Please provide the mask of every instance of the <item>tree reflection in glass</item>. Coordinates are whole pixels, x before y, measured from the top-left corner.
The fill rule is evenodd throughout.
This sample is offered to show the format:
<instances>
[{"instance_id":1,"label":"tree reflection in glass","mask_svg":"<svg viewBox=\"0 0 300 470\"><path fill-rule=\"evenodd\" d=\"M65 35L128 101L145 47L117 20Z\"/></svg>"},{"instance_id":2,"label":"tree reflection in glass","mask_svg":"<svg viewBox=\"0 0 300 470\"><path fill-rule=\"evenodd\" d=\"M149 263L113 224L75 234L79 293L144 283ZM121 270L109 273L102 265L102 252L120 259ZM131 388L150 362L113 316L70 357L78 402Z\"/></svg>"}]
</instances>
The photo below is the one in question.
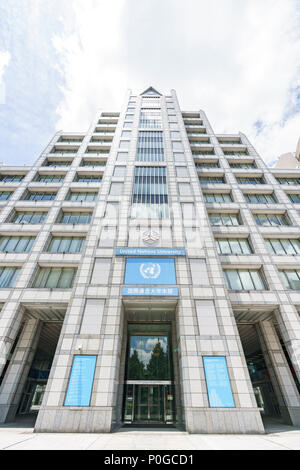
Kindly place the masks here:
<instances>
[{"instance_id":1,"label":"tree reflection in glass","mask_svg":"<svg viewBox=\"0 0 300 470\"><path fill-rule=\"evenodd\" d=\"M130 341L130 353L128 367L128 380L171 380L170 375L170 363L168 339L168 336L131 336Z\"/></svg>"}]
</instances>

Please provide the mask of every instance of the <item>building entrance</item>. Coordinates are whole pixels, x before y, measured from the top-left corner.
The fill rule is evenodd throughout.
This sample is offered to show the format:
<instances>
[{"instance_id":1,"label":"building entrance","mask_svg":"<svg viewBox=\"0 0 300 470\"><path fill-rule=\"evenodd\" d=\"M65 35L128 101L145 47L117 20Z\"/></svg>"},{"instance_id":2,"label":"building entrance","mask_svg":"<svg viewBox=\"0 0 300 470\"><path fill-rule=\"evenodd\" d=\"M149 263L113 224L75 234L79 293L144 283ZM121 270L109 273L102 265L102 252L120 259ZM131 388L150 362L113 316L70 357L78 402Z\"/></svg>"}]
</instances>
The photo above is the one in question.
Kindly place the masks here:
<instances>
[{"instance_id":1,"label":"building entrance","mask_svg":"<svg viewBox=\"0 0 300 470\"><path fill-rule=\"evenodd\" d=\"M139 424L173 424L174 420L173 405L174 394L172 385L153 385L127 384L126 389L125 410L124 421L128 423Z\"/></svg>"},{"instance_id":2,"label":"building entrance","mask_svg":"<svg viewBox=\"0 0 300 470\"><path fill-rule=\"evenodd\" d=\"M175 421L175 406L174 379L172 353L171 328L171 324L163 323L128 323L128 336L125 371L125 382L123 412L123 422L126 424L173 424Z\"/></svg>"},{"instance_id":3,"label":"building entrance","mask_svg":"<svg viewBox=\"0 0 300 470\"><path fill-rule=\"evenodd\" d=\"M19 405L17 415L29 415L27 414L37 415L42 403L47 383L53 360L62 325L62 322L45 322L42 327L36 351L27 377Z\"/></svg>"}]
</instances>

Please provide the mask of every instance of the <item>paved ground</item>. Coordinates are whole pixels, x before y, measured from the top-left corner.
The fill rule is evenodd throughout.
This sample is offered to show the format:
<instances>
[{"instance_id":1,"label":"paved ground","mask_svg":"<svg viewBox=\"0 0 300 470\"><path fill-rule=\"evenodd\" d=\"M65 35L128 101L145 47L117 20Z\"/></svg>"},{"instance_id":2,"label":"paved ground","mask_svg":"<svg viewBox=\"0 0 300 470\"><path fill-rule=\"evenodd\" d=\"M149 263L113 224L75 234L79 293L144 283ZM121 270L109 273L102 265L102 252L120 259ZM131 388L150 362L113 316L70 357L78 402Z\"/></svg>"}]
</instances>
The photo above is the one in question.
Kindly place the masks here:
<instances>
[{"instance_id":1,"label":"paved ground","mask_svg":"<svg viewBox=\"0 0 300 470\"><path fill-rule=\"evenodd\" d=\"M108 450L300 450L300 427L292 427L279 424L275 422L269 422L266 426L267 433L263 435L192 435L176 429L169 430L159 429L139 429L123 428L119 432L108 434L46 434L33 432L32 422L24 421L16 423L0 425L0 450Z\"/></svg>"}]
</instances>

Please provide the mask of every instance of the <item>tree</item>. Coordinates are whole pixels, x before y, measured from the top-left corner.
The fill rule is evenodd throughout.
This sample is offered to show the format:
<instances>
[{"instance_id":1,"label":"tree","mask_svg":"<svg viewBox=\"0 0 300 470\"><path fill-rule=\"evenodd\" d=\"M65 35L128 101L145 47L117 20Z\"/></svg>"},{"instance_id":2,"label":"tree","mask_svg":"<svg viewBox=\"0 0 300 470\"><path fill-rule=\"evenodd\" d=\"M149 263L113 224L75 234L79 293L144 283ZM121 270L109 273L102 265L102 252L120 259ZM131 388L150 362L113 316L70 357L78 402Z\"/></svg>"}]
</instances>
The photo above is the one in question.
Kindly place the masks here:
<instances>
[{"instance_id":1,"label":"tree","mask_svg":"<svg viewBox=\"0 0 300 470\"><path fill-rule=\"evenodd\" d=\"M147 365L146 372L146 378L149 380L169 380L169 373L168 354L164 352L164 351L158 338L158 340L152 351L150 360Z\"/></svg>"},{"instance_id":2,"label":"tree","mask_svg":"<svg viewBox=\"0 0 300 470\"><path fill-rule=\"evenodd\" d=\"M145 378L145 368L143 362L139 359L137 350L134 350L132 354L129 359L129 370L128 379L131 380L141 380Z\"/></svg>"}]
</instances>

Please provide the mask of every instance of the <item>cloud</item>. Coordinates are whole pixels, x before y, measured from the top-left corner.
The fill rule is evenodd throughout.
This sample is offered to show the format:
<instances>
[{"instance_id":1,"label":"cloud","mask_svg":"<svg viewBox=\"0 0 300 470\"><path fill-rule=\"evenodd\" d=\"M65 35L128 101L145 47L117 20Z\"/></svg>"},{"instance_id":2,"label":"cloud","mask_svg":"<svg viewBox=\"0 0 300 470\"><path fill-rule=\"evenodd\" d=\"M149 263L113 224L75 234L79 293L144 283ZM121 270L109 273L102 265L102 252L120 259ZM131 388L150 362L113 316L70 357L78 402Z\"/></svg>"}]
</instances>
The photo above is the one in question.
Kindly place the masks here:
<instances>
[{"instance_id":1,"label":"cloud","mask_svg":"<svg viewBox=\"0 0 300 470\"><path fill-rule=\"evenodd\" d=\"M99 107L118 111L121 107L127 89L131 88L138 93L151 84L166 94L172 88L176 89L182 109L204 109L216 132L245 132L266 161L270 161L283 152L293 150L299 137L300 121L299 91L300 81L300 30L299 3L295 0L254 0L242 2L238 0L188 0L184 3L177 0L153 0L149 2L142 0L117 0L106 4L93 0L73 0L69 20L65 22L65 31L52 38L65 79L65 84L62 89L63 97L57 108L59 116L56 129L85 130Z\"/></svg>"},{"instance_id":2,"label":"cloud","mask_svg":"<svg viewBox=\"0 0 300 470\"><path fill-rule=\"evenodd\" d=\"M6 97L5 88L4 75L6 67L8 66L10 61L11 57L10 53L7 51L0 51L0 105L5 103Z\"/></svg>"}]
</instances>

